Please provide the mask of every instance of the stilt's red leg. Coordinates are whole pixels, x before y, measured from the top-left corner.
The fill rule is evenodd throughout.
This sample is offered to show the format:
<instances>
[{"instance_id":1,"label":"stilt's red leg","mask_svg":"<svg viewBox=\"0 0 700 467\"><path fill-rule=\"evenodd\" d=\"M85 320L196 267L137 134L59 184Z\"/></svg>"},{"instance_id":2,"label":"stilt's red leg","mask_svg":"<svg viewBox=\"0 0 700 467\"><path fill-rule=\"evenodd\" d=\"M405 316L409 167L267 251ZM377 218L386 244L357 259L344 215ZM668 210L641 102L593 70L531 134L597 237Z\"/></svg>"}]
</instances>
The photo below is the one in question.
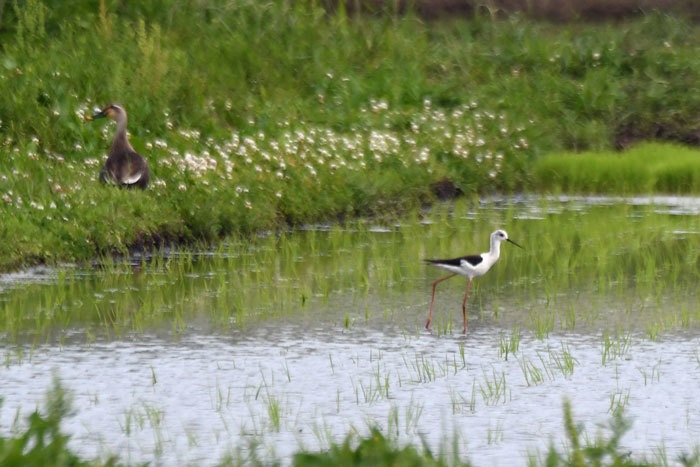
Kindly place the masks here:
<instances>
[{"instance_id":1,"label":"stilt's red leg","mask_svg":"<svg viewBox=\"0 0 700 467\"><path fill-rule=\"evenodd\" d=\"M466 303L470 288L471 280L472 279L468 279L466 290L462 306L463 312L464 325L463 328L463 333L466 334L467 328L466 306Z\"/></svg>"},{"instance_id":2,"label":"stilt's red leg","mask_svg":"<svg viewBox=\"0 0 700 467\"><path fill-rule=\"evenodd\" d=\"M438 283L455 276L456 274L454 273L450 275L436 280L435 280L433 284L431 301L430 310L428 318L425 328L428 330L431 322L435 295L436 287Z\"/></svg>"}]
</instances>

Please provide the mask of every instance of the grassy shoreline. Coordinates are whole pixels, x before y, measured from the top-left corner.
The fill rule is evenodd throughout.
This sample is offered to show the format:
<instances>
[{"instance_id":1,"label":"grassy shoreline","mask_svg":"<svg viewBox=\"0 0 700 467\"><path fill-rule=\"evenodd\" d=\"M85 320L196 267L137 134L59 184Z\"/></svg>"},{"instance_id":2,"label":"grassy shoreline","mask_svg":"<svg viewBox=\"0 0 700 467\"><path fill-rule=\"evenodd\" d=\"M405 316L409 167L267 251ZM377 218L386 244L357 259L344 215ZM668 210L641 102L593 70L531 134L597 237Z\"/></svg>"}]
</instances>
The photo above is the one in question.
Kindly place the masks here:
<instances>
[{"instance_id":1,"label":"grassy shoreline","mask_svg":"<svg viewBox=\"0 0 700 467\"><path fill-rule=\"evenodd\" d=\"M330 13L305 2L209 2L198 4L151 1L136 7L87 3L68 10L50 1L27 0L2 17L0 127L0 272L34 264L77 261L167 242L210 242L232 235L325 220L404 211L436 201L437 184L465 194L568 189L566 183L542 181L547 174L545 154L587 150L607 150L615 145L652 136L691 143L699 125L695 114L700 94L685 78L699 73L700 27L681 18L654 14L616 24L555 24L526 20L516 15L497 22L485 17L425 22L412 15L351 16L340 9ZM132 145L150 161L153 184L145 193L102 187L95 181L114 127L83 121L94 107L119 100L128 110ZM668 180L650 189L698 193L696 175L687 185L684 165L675 169L669 160ZM604 192L629 192L613 178L605 184ZM605 171L609 164L591 162L590 173ZM570 189L587 191L590 185L580 183ZM689 156L683 159L693 167L697 158Z\"/></svg>"}]
</instances>

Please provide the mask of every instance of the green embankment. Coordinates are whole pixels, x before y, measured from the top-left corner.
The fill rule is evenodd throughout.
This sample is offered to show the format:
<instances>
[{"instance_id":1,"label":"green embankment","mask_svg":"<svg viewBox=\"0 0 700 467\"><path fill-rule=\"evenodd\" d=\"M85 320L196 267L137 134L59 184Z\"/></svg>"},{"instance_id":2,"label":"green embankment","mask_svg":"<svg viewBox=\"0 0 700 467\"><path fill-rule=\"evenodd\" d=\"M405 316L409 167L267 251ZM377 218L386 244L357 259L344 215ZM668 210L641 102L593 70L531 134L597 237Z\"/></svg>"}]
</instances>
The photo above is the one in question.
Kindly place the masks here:
<instances>
[{"instance_id":1,"label":"green embankment","mask_svg":"<svg viewBox=\"0 0 700 467\"><path fill-rule=\"evenodd\" d=\"M601 150L649 136L692 142L698 133L700 27L677 17L653 14L612 24L554 24L529 20L517 15L499 20L481 16L433 21L388 12L357 16L338 9L327 13L314 2L205 1L71 2L28 0L5 4L0 21L0 220L0 271L40 262L74 261L161 241L212 241L233 233L248 233L277 226L408 209L435 200L437 181L445 193L509 192L542 187L531 177L539 156L553 152ZM96 178L114 129L111 125L83 120L96 107L115 100L127 107L132 145L150 161L153 184L146 192L124 191L98 185ZM678 191L674 181L656 184L652 189ZM628 191L610 181L608 191Z\"/></svg>"}]
</instances>

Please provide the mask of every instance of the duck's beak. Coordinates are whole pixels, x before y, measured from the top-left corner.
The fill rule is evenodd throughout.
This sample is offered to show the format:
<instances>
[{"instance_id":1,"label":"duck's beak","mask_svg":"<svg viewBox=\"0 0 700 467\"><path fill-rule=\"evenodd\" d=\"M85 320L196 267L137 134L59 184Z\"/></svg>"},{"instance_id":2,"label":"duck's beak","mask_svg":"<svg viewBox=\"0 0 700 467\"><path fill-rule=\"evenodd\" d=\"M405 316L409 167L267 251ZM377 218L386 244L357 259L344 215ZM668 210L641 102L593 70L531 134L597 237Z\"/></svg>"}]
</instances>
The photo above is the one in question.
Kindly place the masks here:
<instances>
[{"instance_id":1,"label":"duck's beak","mask_svg":"<svg viewBox=\"0 0 700 467\"><path fill-rule=\"evenodd\" d=\"M90 116L88 116L85 118L89 121L91 121L95 119L107 117L104 111L100 111Z\"/></svg>"},{"instance_id":2,"label":"duck's beak","mask_svg":"<svg viewBox=\"0 0 700 467\"><path fill-rule=\"evenodd\" d=\"M522 246L513 241L509 239L505 239L509 242L522 249L525 249Z\"/></svg>"}]
</instances>

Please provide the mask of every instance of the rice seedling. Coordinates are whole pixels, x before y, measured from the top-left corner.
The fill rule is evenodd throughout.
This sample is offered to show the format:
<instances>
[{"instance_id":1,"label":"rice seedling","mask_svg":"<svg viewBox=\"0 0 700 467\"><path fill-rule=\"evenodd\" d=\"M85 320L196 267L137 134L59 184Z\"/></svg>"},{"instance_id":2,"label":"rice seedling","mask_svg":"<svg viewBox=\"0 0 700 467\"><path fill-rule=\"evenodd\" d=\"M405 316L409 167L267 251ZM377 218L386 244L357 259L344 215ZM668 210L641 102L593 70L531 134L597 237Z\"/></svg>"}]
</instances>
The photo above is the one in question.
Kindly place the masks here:
<instances>
[{"instance_id":1,"label":"rice seedling","mask_svg":"<svg viewBox=\"0 0 700 467\"><path fill-rule=\"evenodd\" d=\"M358 380L354 377L350 377L350 382L353 389L356 404L359 405L361 401L367 404L371 404L391 398L390 391L391 384L389 371L383 373L379 364L378 364L372 371L367 381L363 379ZM339 409L340 402L340 391L336 395L336 404ZM359 365L359 361L356 363Z\"/></svg>"},{"instance_id":2,"label":"rice seedling","mask_svg":"<svg viewBox=\"0 0 700 467\"><path fill-rule=\"evenodd\" d=\"M412 396L408 404L405 408L404 415L404 432L407 434L413 433L418 431L421 417L423 413L424 407L424 403L416 402Z\"/></svg>"},{"instance_id":3,"label":"rice seedling","mask_svg":"<svg viewBox=\"0 0 700 467\"><path fill-rule=\"evenodd\" d=\"M188 447L192 448L195 447L199 446L199 442L197 436L194 432L190 430L186 430L187 439Z\"/></svg>"},{"instance_id":4,"label":"rice seedling","mask_svg":"<svg viewBox=\"0 0 700 467\"><path fill-rule=\"evenodd\" d=\"M541 310L535 311L534 309L530 311L530 327L536 334L538 339L545 339L554 329L555 322L554 318L554 314L546 310Z\"/></svg>"},{"instance_id":5,"label":"rice seedling","mask_svg":"<svg viewBox=\"0 0 700 467\"><path fill-rule=\"evenodd\" d=\"M471 391L469 397L466 397L464 393L456 390L451 386L448 388L450 399L450 403L453 414L476 413L476 398L477 394L476 381L476 377L472 381Z\"/></svg>"},{"instance_id":6,"label":"rice seedling","mask_svg":"<svg viewBox=\"0 0 700 467\"><path fill-rule=\"evenodd\" d=\"M461 368L465 368L466 366L465 348L463 343L459 342L458 345L459 355L461 364Z\"/></svg>"},{"instance_id":7,"label":"rice seedling","mask_svg":"<svg viewBox=\"0 0 700 467\"><path fill-rule=\"evenodd\" d=\"M502 422L497 421L494 428L489 427L487 434L487 441L489 445L493 444L497 444L504 440L505 434L503 429Z\"/></svg>"},{"instance_id":8,"label":"rice seedling","mask_svg":"<svg viewBox=\"0 0 700 467\"><path fill-rule=\"evenodd\" d=\"M422 221L401 220L401 227L392 231L390 242L378 241L387 233L369 231L360 220L329 231L313 229L277 237L268 236L248 241L233 240L207 254L175 251L156 253L136 270L128 260L109 258L95 270L70 267L57 269L56 278L5 289L0 307L0 332L14 340L61 338L64 330L81 329L86 341L144 331L167 323L174 335L182 333L191 321L203 319L221 332L284 316L303 316L319 312L347 328L387 321L418 330L424 311L419 305L431 276L429 270L416 267L424 256L445 256L464 249L465 242L480 244L494 225L508 224L514 238L539 238L535 254L504 254L488 280L472 291L482 306L467 309L470 315L498 303L498 325L520 329L525 325L541 340L556 330L570 330L573 326L596 329L642 329L654 340L664 330L677 328L692 329L699 323L690 313L697 308L697 297L692 291L700 276L696 267L698 235L676 236L673 231L693 231L693 214L664 215L664 206L637 204L602 205L537 199L525 204L507 203L507 210L499 210L499 200L476 207L467 201L456 202L447 216L442 208L422 215ZM450 333L458 309L436 309L436 337ZM357 274L379 264L392 275L391 280L372 280L358 289ZM498 350L504 359L517 351L520 330L502 336ZM601 353L606 360L623 351L624 339L607 337ZM558 211L545 219L518 220L518 213ZM309 251L332 251L333 245L343 245L338 254L300 254ZM448 285L445 293L458 293L462 286ZM401 307L401 313L385 313L387 307ZM464 348L460 346L458 360L465 366ZM495 323L494 317L482 316L481 323ZM292 255L277 254L279 244ZM471 219L456 221L469 211ZM564 251L557 245L572 245Z\"/></svg>"},{"instance_id":9,"label":"rice seedling","mask_svg":"<svg viewBox=\"0 0 700 467\"><path fill-rule=\"evenodd\" d=\"M449 397L450 395L452 414L460 414L465 413L467 408L470 407L470 401L460 392L451 387L449 389Z\"/></svg>"},{"instance_id":10,"label":"rice seedling","mask_svg":"<svg viewBox=\"0 0 700 467\"><path fill-rule=\"evenodd\" d=\"M651 367L650 370L644 369L646 368L639 367L638 370L643 377L644 381L644 385L651 384L655 382L660 382L661 372L660 368L662 363L660 361Z\"/></svg>"},{"instance_id":11,"label":"rice seedling","mask_svg":"<svg viewBox=\"0 0 700 467\"><path fill-rule=\"evenodd\" d=\"M570 402L564 401L564 428L567 436L566 451L562 453L552 444L544 458L539 459L531 454L528 465L532 466L543 465L557 465L561 464L584 465L599 463L601 459L605 459L613 465L628 465L651 466L656 464L645 460L645 456L638 458L632 458L630 452L621 445L621 440L624 434L630 429L631 423L624 415L622 411L618 411L608 423L606 432L600 430L593 439L586 439L582 425L574 420Z\"/></svg>"},{"instance_id":12,"label":"rice seedling","mask_svg":"<svg viewBox=\"0 0 700 467\"><path fill-rule=\"evenodd\" d=\"M286 361L285 359L284 366L285 373L287 377L287 381L290 382L292 381L291 374L287 360Z\"/></svg>"},{"instance_id":13,"label":"rice seedling","mask_svg":"<svg viewBox=\"0 0 700 467\"><path fill-rule=\"evenodd\" d=\"M268 393L264 399L264 403L265 403L270 425L275 432L279 432L280 430L281 423L280 416L281 418L280 410L281 412L280 404L279 400L274 396Z\"/></svg>"},{"instance_id":14,"label":"rice seedling","mask_svg":"<svg viewBox=\"0 0 700 467\"><path fill-rule=\"evenodd\" d=\"M231 401L231 386L227 387L225 390L217 383L212 400L212 405L215 411L221 412L230 405Z\"/></svg>"},{"instance_id":15,"label":"rice seedling","mask_svg":"<svg viewBox=\"0 0 700 467\"><path fill-rule=\"evenodd\" d=\"M646 331L651 341L655 341L658 340L660 333L663 329L663 325L660 323L649 323L646 327Z\"/></svg>"},{"instance_id":16,"label":"rice seedling","mask_svg":"<svg viewBox=\"0 0 700 467\"><path fill-rule=\"evenodd\" d=\"M506 384L505 372L501 372L500 376L496 372L495 368L492 368L492 373L490 377L484 368L483 373L483 378L479 383L479 390L482 396L483 402L487 405L495 405L501 403L506 403L508 399L508 390Z\"/></svg>"},{"instance_id":17,"label":"rice seedling","mask_svg":"<svg viewBox=\"0 0 700 467\"><path fill-rule=\"evenodd\" d=\"M629 403L630 389L622 391L617 391L610 394L610 404L608 410L608 412L615 416L616 415L622 414Z\"/></svg>"},{"instance_id":18,"label":"rice seedling","mask_svg":"<svg viewBox=\"0 0 700 467\"><path fill-rule=\"evenodd\" d=\"M396 438L400 435L399 424L399 414L398 409L395 405L391 405L393 406L389 409L389 413L387 417L386 432L393 435L395 433Z\"/></svg>"},{"instance_id":19,"label":"rice seedling","mask_svg":"<svg viewBox=\"0 0 700 467\"><path fill-rule=\"evenodd\" d=\"M575 366L580 362L570 354L569 347L562 344L561 354L551 349L548 349L548 353L549 361L552 362L565 378L569 377L573 374Z\"/></svg>"},{"instance_id":20,"label":"rice seedling","mask_svg":"<svg viewBox=\"0 0 700 467\"><path fill-rule=\"evenodd\" d=\"M385 372L382 376L379 365L378 363L376 369L374 373L374 378L376 386L381 391L384 398L389 399L390 397L390 382L389 373Z\"/></svg>"},{"instance_id":21,"label":"rice seedling","mask_svg":"<svg viewBox=\"0 0 700 467\"><path fill-rule=\"evenodd\" d=\"M408 370L411 376L411 381L415 384L434 382L438 377L445 377L447 374L447 370L446 366L441 366L430 359L426 359L423 354L416 354L414 358L409 362L402 356L405 368Z\"/></svg>"},{"instance_id":22,"label":"rice seedling","mask_svg":"<svg viewBox=\"0 0 700 467\"><path fill-rule=\"evenodd\" d=\"M144 415L154 436L154 452L155 458L163 454L165 439L162 426L165 415L164 411L144 402L142 406Z\"/></svg>"},{"instance_id":23,"label":"rice seedling","mask_svg":"<svg viewBox=\"0 0 700 467\"><path fill-rule=\"evenodd\" d=\"M631 345L631 336L628 334L621 335L617 334L614 340L610 338L609 332L605 331L603 333L603 339L601 351L601 356L602 364L606 365L607 362L624 356L629 352Z\"/></svg>"},{"instance_id":24,"label":"rice seedling","mask_svg":"<svg viewBox=\"0 0 700 467\"><path fill-rule=\"evenodd\" d=\"M141 430L145 429L147 417L141 408L132 407L124 414L124 422L120 424L122 431L129 437L134 429Z\"/></svg>"},{"instance_id":25,"label":"rice seedling","mask_svg":"<svg viewBox=\"0 0 700 467\"><path fill-rule=\"evenodd\" d=\"M524 358L518 360L519 365L524 375L527 386L537 385L541 384L545 381L545 377L547 373L543 371L543 369L534 364L531 360Z\"/></svg>"},{"instance_id":26,"label":"rice seedling","mask_svg":"<svg viewBox=\"0 0 700 467\"><path fill-rule=\"evenodd\" d=\"M518 352L519 348L520 340L521 336L519 328L516 326L510 335L511 336L506 336L502 333L500 334L499 341L499 356L507 362L509 354L514 354Z\"/></svg>"}]
</instances>

